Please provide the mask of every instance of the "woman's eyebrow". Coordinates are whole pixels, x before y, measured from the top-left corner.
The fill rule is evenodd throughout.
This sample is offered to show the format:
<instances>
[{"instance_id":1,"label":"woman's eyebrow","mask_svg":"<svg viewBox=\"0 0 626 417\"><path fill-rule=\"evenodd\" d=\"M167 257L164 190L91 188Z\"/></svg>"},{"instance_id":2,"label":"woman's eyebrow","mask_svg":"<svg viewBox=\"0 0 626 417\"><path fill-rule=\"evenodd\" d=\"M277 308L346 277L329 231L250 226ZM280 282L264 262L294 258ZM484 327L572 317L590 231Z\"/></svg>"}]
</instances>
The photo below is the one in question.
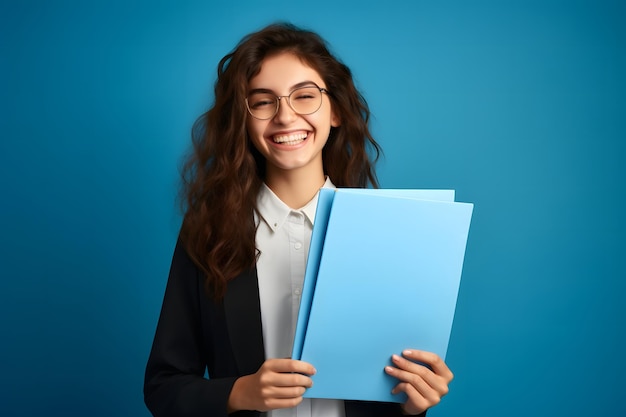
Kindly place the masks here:
<instances>
[{"instance_id":1,"label":"woman's eyebrow","mask_svg":"<svg viewBox=\"0 0 626 417\"><path fill-rule=\"evenodd\" d=\"M307 86L317 86L317 84L315 82L308 80L299 83L291 87L291 91L293 91L295 89Z\"/></svg>"},{"instance_id":2,"label":"woman's eyebrow","mask_svg":"<svg viewBox=\"0 0 626 417\"><path fill-rule=\"evenodd\" d=\"M292 86L291 86L289 91L292 91L296 89L308 86L318 86L315 82L308 80L296 84ZM248 93L248 94L259 93L269 93L277 95L273 90L265 88L257 88L255 89L251 89Z\"/></svg>"}]
</instances>

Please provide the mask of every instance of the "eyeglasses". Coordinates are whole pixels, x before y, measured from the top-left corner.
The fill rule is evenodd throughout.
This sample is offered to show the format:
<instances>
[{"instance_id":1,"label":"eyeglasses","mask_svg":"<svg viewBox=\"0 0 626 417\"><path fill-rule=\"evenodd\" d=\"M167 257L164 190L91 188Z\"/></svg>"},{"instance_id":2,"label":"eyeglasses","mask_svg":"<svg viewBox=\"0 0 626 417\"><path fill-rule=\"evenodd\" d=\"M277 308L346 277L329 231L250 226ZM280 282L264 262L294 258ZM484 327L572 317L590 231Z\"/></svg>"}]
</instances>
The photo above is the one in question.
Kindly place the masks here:
<instances>
[{"instance_id":1,"label":"eyeglasses","mask_svg":"<svg viewBox=\"0 0 626 417\"><path fill-rule=\"evenodd\" d=\"M312 85L294 89L288 96L278 96L269 92L252 92L246 99L246 105L249 112L255 119L266 120L273 118L278 113L281 98L286 98L287 102L294 112L300 115L308 115L318 111L322 103L322 93L328 94L327 90L316 85Z\"/></svg>"}]
</instances>

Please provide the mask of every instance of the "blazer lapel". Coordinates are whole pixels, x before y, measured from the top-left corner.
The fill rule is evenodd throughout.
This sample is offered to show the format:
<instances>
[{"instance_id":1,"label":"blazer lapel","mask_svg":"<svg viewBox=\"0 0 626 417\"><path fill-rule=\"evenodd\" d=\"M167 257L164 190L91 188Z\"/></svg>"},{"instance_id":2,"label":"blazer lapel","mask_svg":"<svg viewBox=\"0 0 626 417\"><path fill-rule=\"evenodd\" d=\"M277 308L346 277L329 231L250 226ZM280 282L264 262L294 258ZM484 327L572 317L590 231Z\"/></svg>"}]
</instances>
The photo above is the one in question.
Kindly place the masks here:
<instances>
[{"instance_id":1,"label":"blazer lapel","mask_svg":"<svg viewBox=\"0 0 626 417\"><path fill-rule=\"evenodd\" d=\"M225 316L231 344L237 366L241 375L251 374L257 371L265 359L262 331L261 315L258 284L256 267L244 272L229 282L224 301Z\"/></svg>"}]
</instances>

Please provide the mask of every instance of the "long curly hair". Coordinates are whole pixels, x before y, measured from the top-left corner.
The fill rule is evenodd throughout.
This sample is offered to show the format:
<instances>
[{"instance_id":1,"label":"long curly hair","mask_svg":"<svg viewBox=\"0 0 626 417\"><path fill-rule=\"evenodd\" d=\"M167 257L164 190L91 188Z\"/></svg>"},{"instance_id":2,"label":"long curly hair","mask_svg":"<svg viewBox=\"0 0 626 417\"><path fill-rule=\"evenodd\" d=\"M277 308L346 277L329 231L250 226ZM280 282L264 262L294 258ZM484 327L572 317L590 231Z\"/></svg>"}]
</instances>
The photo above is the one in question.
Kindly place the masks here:
<instances>
[{"instance_id":1,"label":"long curly hair","mask_svg":"<svg viewBox=\"0 0 626 417\"><path fill-rule=\"evenodd\" d=\"M222 58L217 68L218 76L214 88L214 105L196 121L192 129L192 149L186 159L182 169L181 203L184 216L180 237L189 255L205 275L205 288L210 297L221 299L226 291L227 282L245 270L254 267L258 253L255 244L255 222L256 198L265 175L266 161L250 142L246 128L247 109L245 103L249 81L259 72L264 58L286 51L293 54L320 74L327 87L333 110L342 123L339 127L331 129L330 136L322 152L324 171L338 187L379 187L373 166L382 151L368 128L370 112L365 99L355 87L350 69L331 54L325 42L318 34L287 23L278 23L264 28L243 38L234 50Z\"/></svg>"}]
</instances>

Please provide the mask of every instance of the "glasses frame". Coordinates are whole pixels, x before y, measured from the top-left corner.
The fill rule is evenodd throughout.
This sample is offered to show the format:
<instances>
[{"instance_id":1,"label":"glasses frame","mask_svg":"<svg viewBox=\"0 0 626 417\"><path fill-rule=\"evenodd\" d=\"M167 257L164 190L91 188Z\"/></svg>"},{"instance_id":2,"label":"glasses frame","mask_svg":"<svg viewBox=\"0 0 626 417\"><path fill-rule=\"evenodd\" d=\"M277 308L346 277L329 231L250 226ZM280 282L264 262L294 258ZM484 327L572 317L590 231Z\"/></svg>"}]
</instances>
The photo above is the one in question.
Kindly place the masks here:
<instances>
[{"instance_id":1,"label":"glasses frame","mask_svg":"<svg viewBox=\"0 0 626 417\"><path fill-rule=\"evenodd\" d=\"M320 87L314 83L311 83L311 85L307 85L300 87L294 89L287 95L280 96L270 92L267 93L277 98L277 105L274 112L271 116L264 118L258 117L253 114L248 101L248 97L245 98L246 106L249 114L254 118L260 120L269 120L275 117L278 113L280 109L281 98L286 98L289 106L296 114L301 115L308 115L312 114L316 112L321 108L323 100L321 99L318 107L313 111L306 113L301 113L295 110L295 109L291 103L291 96L296 92L302 89L307 88L316 88L323 94L329 94L328 90L324 88Z\"/></svg>"}]
</instances>

